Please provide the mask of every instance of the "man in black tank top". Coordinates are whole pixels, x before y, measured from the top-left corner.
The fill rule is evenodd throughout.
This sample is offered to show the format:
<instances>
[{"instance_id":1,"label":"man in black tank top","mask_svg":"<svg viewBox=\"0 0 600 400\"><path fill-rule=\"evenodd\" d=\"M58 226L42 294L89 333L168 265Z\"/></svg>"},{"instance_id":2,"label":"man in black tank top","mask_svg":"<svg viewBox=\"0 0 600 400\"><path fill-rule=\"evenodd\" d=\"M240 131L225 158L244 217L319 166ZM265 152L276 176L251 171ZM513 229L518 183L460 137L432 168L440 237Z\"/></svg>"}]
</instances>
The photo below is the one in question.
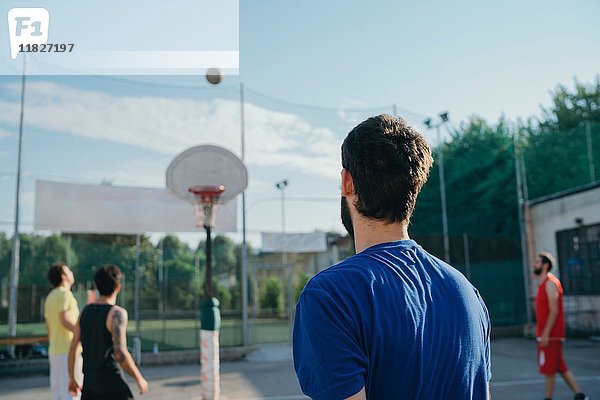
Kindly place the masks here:
<instances>
[{"instance_id":1,"label":"man in black tank top","mask_svg":"<svg viewBox=\"0 0 600 400\"><path fill-rule=\"evenodd\" d=\"M128 319L126 310L116 305L116 298L121 288L120 282L121 272L116 265L104 265L95 273L95 281L100 297L96 302L85 307L81 313L73 338L69 355L69 390L75 394L82 390L81 400L99 400L104 399L119 400L134 399L131 391L121 376L118 365L134 379L140 390L140 395L148 392L148 384L135 364L127 348L126 341L126 328ZM79 387L74 376L75 357L77 346L81 340L83 350L83 371L84 375L83 388Z\"/></svg>"}]
</instances>

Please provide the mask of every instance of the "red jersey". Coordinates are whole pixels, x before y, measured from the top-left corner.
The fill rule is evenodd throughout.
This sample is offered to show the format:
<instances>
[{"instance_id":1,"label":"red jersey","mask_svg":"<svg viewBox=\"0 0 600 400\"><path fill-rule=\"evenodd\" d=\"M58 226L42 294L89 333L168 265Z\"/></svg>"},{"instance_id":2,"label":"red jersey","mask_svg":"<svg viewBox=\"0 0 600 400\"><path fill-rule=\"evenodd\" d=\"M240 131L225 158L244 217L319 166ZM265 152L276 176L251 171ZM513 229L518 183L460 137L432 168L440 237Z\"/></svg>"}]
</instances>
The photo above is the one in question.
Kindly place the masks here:
<instances>
[{"instance_id":1,"label":"red jersey","mask_svg":"<svg viewBox=\"0 0 600 400\"><path fill-rule=\"evenodd\" d=\"M550 338L565 338L565 325L563 303L563 289L559 280L553 274L548 274L547 278L540 284L537 291L536 300L537 332L537 337L541 336L547 321L549 313L548 297L546 291L546 284L549 280L553 282L558 289L558 314L555 323L550 332Z\"/></svg>"}]
</instances>

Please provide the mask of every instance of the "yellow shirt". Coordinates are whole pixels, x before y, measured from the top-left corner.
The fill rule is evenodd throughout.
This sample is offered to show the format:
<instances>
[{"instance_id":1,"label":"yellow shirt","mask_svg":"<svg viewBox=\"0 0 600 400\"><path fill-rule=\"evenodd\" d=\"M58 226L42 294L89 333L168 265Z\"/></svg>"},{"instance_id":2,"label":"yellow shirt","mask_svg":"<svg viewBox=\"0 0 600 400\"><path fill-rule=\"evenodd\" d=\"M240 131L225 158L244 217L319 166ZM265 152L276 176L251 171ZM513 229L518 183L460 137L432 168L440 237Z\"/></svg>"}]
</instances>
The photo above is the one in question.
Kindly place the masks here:
<instances>
[{"instance_id":1,"label":"yellow shirt","mask_svg":"<svg viewBox=\"0 0 600 400\"><path fill-rule=\"evenodd\" d=\"M70 290L64 287L57 287L52 290L45 299L44 308L44 315L49 327L49 355L57 355L70 352L69 351L73 335L73 333L64 327L60 320L60 313L65 311L67 320L76 325L79 314L79 309L75 298Z\"/></svg>"}]
</instances>

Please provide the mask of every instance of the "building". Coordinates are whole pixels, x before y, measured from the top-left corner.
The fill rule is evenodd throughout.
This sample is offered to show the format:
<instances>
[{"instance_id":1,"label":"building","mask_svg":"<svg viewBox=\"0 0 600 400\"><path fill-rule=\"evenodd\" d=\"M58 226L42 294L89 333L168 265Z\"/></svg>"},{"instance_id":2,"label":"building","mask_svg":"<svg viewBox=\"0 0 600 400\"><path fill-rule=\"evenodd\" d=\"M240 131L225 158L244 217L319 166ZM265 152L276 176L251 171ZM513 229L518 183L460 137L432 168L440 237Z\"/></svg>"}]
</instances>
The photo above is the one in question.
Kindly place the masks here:
<instances>
[{"instance_id":1,"label":"building","mask_svg":"<svg viewBox=\"0 0 600 400\"><path fill-rule=\"evenodd\" d=\"M528 231L529 255L532 260L541 251L548 251L555 255L558 264L552 271L560 278L564 289L564 300L567 329L570 334L596 335L600 333L600 181L551 195L528 202Z\"/></svg>"}]
</instances>

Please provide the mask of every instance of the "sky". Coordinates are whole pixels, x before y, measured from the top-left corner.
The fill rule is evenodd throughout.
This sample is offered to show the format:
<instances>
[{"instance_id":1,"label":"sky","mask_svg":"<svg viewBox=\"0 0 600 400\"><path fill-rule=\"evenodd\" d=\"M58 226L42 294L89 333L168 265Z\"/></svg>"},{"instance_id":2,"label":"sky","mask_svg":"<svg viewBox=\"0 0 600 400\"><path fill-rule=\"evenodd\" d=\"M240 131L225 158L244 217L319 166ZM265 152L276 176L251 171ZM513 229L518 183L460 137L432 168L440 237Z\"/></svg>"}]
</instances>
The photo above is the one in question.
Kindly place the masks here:
<instances>
[{"instance_id":1,"label":"sky","mask_svg":"<svg viewBox=\"0 0 600 400\"><path fill-rule=\"evenodd\" d=\"M240 155L240 82L245 83L246 137L246 162L250 176L247 197L249 240L258 247L260 231L277 231L281 228L280 195L273 184L286 177L290 183L286 191L286 231L307 232L317 229L343 232L339 219L340 145L350 128L369 116L394 110L423 132L433 146L436 138L421 125L423 119L448 110L452 126L457 126L475 114L495 123L502 114L512 119L540 115L541 106L549 104L551 91L560 83L572 88L575 79L590 84L600 72L600 25L596 21L600 8L598 1L409 2L403 1L342 1L240 0L240 76L225 76L221 85L211 86L201 77L64 76L27 78L22 161L21 226L24 233L32 230L35 179L47 179L67 182L152 187L164 187L166 166L181 151L198 144L218 144ZM20 95L20 76L0 76L0 229L12 233ZM186 235L183 239L193 242L201 235Z\"/></svg>"}]
</instances>

